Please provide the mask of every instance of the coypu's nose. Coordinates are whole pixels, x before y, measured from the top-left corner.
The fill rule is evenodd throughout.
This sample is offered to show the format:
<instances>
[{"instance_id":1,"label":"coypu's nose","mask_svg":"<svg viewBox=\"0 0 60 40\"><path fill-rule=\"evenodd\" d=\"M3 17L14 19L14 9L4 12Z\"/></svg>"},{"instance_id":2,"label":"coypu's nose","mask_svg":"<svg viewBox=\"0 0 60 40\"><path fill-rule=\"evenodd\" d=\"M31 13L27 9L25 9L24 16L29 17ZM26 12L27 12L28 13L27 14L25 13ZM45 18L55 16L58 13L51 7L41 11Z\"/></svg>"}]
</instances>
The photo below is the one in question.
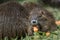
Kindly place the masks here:
<instances>
[{"instance_id":1,"label":"coypu's nose","mask_svg":"<svg viewBox=\"0 0 60 40\"><path fill-rule=\"evenodd\" d=\"M37 23L37 20L31 20L31 24L34 25L38 24Z\"/></svg>"}]
</instances>

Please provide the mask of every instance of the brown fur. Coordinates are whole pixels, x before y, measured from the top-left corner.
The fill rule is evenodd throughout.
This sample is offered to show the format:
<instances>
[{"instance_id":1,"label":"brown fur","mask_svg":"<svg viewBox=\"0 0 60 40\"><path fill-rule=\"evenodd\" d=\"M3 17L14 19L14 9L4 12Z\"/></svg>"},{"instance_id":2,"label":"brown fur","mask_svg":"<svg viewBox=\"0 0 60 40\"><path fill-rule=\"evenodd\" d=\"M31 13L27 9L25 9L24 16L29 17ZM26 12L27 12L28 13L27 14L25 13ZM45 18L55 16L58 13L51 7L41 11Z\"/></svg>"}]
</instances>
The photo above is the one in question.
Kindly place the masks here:
<instances>
[{"instance_id":1,"label":"brown fur","mask_svg":"<svg viewBox=\"0 0 60 40\"><path fill-rule=\"evenodd\" d=\"M54 18L52 13L48 12L47 10L43 8L39 5L31 2L27 3L24 3L23 6L28 10L30 15L29 16L29 20L30 28L32 26L30 21L35 18L36 18L36 21L37 19L40 25L39 26L39 30L42 31L47 32L48 31L52 31L57 29L57 25L55 23L55 18ZM28 31L28 33L29 33L29 32ZM30 31L30 33L31 33L31 32Z\"/></svg>"},{"instance_id":2,"label":"brown fur","mask_svg":"<svg viewBox=\"0 0 60 40\"><path fill-rule=\"evenodd\" d=\"M30 13L30 14L29 20L31 21L31 19L37 18L34 20L38 20L38 24L40 24L39 29L41 31L45 32L49 31L53 31L56 30L57 26L55 23L55 20L52 14L46 10L39 8L34 8Z\"/></svg>"},{"instance_id":3,"label":"brown fur","mask_svg":"<svg viewBox=\"0 0 60 40\"><path fill-rule=\"evenodd\" d=\"M41 7L43 5L39 5L38 3L26 2L24 2L22 5L30 12L33 8L37 7Z\"/></svg>"},{"instance_id":4,"label":"brown fur","mask_svg":"<svg viewBox=\"0 0 60 40\"><path fill-rule=\"evenodd\" d=\"M0 5L0 38L5 37L6 36L10 38L13 37L15 38L16 36L21 37L21 36L25 36L27 31L26 31L28 27L26 25L27 21L26 23L27 19L27 15L28 15L27 11L22 5L17 2L7 2Z\"/></svg>"}]
</instances>

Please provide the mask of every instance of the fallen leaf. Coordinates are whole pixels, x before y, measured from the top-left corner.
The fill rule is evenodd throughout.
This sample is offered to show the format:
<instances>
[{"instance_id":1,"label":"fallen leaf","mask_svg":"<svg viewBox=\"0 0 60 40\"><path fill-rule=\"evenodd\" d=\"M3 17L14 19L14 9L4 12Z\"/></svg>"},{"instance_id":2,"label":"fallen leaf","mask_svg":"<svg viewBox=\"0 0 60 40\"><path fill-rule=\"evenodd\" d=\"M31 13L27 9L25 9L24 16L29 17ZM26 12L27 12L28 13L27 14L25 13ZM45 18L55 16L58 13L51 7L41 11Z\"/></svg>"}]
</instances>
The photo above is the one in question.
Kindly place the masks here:
<instances>
[{"instance_id":1,"label":"fallen leaf","mask_svg":"<svg viewBox=\"0 0 60 40\"><path fill-rule=\"evenodd\" d=\"M50 32L46 32L46 36L49 36L50 34Z\"/></svg>"},{"instance_id":2,"label":"fallen leaf","mask_svg":"<svg viewBox=\"0 0 60 40\"><path fill-rule=\"evenodd\" d=\"M58 25L60 25L60 21L56 21L54 22Z\"/></svg>"}]
</instances>

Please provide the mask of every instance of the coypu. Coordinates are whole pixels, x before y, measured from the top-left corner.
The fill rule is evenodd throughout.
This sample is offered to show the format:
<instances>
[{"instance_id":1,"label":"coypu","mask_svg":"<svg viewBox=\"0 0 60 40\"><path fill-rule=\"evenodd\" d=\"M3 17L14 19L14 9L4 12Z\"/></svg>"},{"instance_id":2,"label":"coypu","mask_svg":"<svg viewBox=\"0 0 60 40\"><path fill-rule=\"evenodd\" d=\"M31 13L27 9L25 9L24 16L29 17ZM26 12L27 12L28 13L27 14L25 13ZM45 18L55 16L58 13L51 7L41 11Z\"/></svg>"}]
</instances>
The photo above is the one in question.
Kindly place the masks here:
<instances>
[{"instance_id":1,"label":"coypu","mask_svg":"<svg viewBox=\"0 0 60 40\"><path fill-rule=\"evenodd\" d=\"M40 31L42 31L42 32L52 31L57 29L57 25L55 24L55 19L52 13L49 12L49 11L48 11L42 7L41 5L30 2L25 2L23 5L28 10L28 13L29 13L29 19L28 18L31 27L32 26L32 24L34 24L34 23L38 24L38 28ZM31 23L32 20L34 23ZM35 22L34 21L35 21Z\"/></svg>"},{"instance_id":2,"label":"coypu","mask_svg":"<svg viewBox=\"0 0 60 40\"><path fill-rule=\"evenodd\" d=\"M3 38L7 36L9 38L15 38L16 36L21 37L21 36L25 36L27 31L26 31L28 27L26 26L27 22L27 16L29 15L26 9L19 3L15 1L10 1L12 2L6 2L0 5L0 38Z\"/></svg>"},{"instance_id":3,"label":"coypu","mask_svg":"<svg viewBox=\"0 0 60 40\"><path fill-rule=\"evenodd\" d=\"M42 8L36 8L32 9L32 11L28 14L30 14L29 19L29 20L32 26L33 25L37 25L39 30L43 32L46 32L51 31L49 32L56 30L57 29L57 25L55 24L55 20L52 14L46 10Z\"/></svg>"},{"instance_id":4,"label":"coypu","mask_svg":"<svg viewBox=\"0 0 60 40\"><path fill-rule=\"evenodd\" d=\"M17 2L7 2L0 5L0 38L4 38L6 36L9 38L15 38L17 35L19 39L20 37L21 39L21 36L25 37L27 35L25 34L32 35L33 35L33 32L32 27L33 29L32 25L38 24L38 29L40 29L40 31L45 31L43 32L54 30L56 29L55 19L54 19L53 15L49 14L51 13L49 12L48 11L43 9L39 6L32 6L32 8L29 12L28 8L25 7ZM37 18L36 20L34 19ZM32 22L35 21L34 23ZM41 16L42 15L44 16ZM33 20L32 21L32 19L33 19ZM50 29L49 30L49 28L50 28Z\"/></svg>"}]
</instances>

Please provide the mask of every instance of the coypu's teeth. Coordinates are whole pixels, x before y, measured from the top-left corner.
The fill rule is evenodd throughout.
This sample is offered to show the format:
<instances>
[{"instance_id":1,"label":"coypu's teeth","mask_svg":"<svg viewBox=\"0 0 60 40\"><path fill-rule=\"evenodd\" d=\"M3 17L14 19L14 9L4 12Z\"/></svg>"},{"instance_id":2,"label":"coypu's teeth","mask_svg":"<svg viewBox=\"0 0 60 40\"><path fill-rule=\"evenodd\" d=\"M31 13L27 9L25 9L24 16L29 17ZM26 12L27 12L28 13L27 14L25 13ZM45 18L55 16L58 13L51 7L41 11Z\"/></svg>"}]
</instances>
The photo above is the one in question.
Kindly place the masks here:
<instances>
[{"instance_id":1,"label":"coypu's teeth","mask_svg":"<svg viewBox=\"0 0 60 40\"><path fill-rule=\"evenodd\" d=\"M33 30L34 32L38 32L38 30L39 30L37 25L33 25Z\"/></svg>"}]
</instances>

